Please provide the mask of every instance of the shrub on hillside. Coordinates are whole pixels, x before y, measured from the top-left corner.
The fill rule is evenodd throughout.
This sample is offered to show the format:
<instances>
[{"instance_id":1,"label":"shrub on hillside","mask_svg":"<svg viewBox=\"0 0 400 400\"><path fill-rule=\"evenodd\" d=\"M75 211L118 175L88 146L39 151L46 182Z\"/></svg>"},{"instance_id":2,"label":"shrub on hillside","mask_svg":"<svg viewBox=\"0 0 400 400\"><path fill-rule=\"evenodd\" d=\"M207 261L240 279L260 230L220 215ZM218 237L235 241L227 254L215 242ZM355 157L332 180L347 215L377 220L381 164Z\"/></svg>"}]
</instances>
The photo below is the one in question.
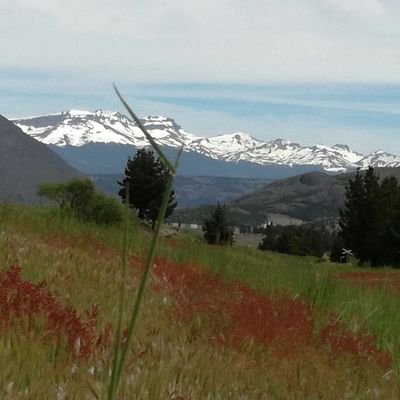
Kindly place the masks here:
<instances>
[{"instance_id":1,"label":"shrub on hillside","mask_svg":"<svg viewBox=\"0 0 400 400\"><path fill-rule=\"evenodd\" d=\"M38 186L38 195L49 200L57 203L61 211L69 216L73 216L81 220L107 225L117 224L122 221L122 207L118 201L103 194L103 193L96 191L94 184L90 179L81 179L75 178L63 183L44 183Z\"/></svg>"}]
</instances>

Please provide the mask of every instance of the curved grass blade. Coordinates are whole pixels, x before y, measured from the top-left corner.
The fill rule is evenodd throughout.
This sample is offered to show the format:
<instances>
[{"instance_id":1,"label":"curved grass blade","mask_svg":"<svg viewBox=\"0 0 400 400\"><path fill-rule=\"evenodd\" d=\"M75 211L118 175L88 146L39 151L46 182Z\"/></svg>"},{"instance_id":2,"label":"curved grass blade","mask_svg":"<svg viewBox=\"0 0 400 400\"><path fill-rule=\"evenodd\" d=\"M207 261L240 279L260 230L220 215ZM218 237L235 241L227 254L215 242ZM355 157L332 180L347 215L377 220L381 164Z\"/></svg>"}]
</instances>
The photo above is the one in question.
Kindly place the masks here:
<instances>
[{"instance_id":1,"label":"curved grass blade","mask_svg":"<svg viewBox=\"0 0 400 400\"><path fill-rule=\"evenodd\" d=\"M160 234L161 228L168 205L169 197L172 189L173 177L170 173L167 184L167 188L164 194L156 226L147 258L142 277L140 282L135 301L130 321L127 330L126 340L124 344L118 364L116 374L116 385L118 385L122 375L123 369L129 349L135 326L137 321L143 298L146 285L152 265L154 261L156 248Z\"/></svg>"},{"instance_id":2,"label":"curved grass blade","mask_svg":"<svg viewBox=\"0 0 400 400\"><path fill-rule=\"evenodd\" d=\"M183 144L178 152L174 165L170 163L152 137L147 131L126 102L121 95L114 84L114 88L118 96L133 119L138 125L157 153L167 169L169 174L166 189L163 196L154 233L142 276L139 285L130 320L128 326L126 339L123 347L120 353L119 342L119 337L117 337L114 347L114 354L111 380L107 398L111 400L116 398L118 391L118 387L122 376L123 370L128 353L143 299L146 285L153 263L162 225L164 220L172 188L173 180L177 170L179 162L183 149ZM127 229L128 223L126 219L124 238L122 270L123 277L125 273L127 261L127 241L128 231ZM121 286L119 309L118 324L117 330L120 334L121 328L122 315L124 310L124 287Z\"/></svg>"},{"instance_id":3,"label":"curved grass blade","mask_svg":"<svg viewBox=\"0 0 400 400\"><path fill-rule=\"evenodd\" d=\"M123 241L121 278L119 302L118 305L118 317L116 333L115 335L114 350L111 379L108 395L108 399L114 398L117 388L116 384L117 380L116 379L117 368L120 356L120 344L122 328L122 319L124 310L125 294L125 288L126 274L128 259L128 241L129 219L129 183L127 180L125 184L126 189L125 208Z\"/></svg>"}]
</instances>

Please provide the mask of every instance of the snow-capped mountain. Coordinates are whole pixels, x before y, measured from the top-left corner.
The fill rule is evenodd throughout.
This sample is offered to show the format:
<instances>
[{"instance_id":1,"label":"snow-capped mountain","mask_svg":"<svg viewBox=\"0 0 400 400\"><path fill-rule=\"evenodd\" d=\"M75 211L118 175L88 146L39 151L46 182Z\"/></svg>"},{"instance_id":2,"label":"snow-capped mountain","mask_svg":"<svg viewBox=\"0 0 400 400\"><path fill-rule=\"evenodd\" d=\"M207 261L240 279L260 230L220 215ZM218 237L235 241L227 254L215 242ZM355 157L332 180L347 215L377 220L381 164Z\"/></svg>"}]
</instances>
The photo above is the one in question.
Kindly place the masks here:
<instances>
[{"instance_id":1,"label":"snow-capped mountain","mask_svg":"<svg viewBox=\"0 0 400 400\"><path fill-rule=\"evenodd\" d=\"M381 150L378 150L362 158L357 164L362 168L366 168L370 165L377 167L400 167L400 157L387 153Z\"/></svg>"},{"instance_id":2,"label":"snow-capped mountain","mask_svg":"<svg viewBox=\"0 0 400 400\"><path fill-rule=\"evenodd\" d=\"M141 120L144 125L159 145L175 148L180 147L183 143L185 152L195 152L213 159L234 162L245 161L261 165L300 166L315 166L331 172L341 172L354 169L358 167L365 168L369 165L376 167L400 167L400 157L386 153L380 150L368 155L363 155L352 150L347 145L337 144L331 147L323 145L305 146L282 139L278 139L267 142L256 139L246 133L237 133L220 135L212 137L198 137L186 132L172 119L159 116L149 116ZM73 110L56 114L13 120L25 133L46 144L64 147L69 146L79 147L92 143L113 143L138 147L148 146L148 142L137 125L125 116L117 112L105 112L100 110L93 112Z\"/></svg>"},{"instance_id":3,"label":"snow-capped mountain","mask_svg":"<svg viewBox=\"0 0 400 400\"><path fill-rule=\"evenodd\" d=\"M58 146L82 146L89 143L115 143L131 145L138 147L148 146L148 142L141 130L129 119L124 115L117 112L104 112L100 110L92 112L72 110L57 114L13 120L24 132L41 142ZM197 138L187 133L171 119L162 117L147 117L142 121L159 145L177 147L186 142Z\"/></svg>"},{"instance_id":4,"label":"snow-capped mountain","mask_svg":"<svg viewBox=\"0 0 400 400\"><path fill-rule=\"evenodd\" d=\"M227 161L238 161L238 154L247 153L251 153L256 148L265 142L260 141L245 133L234 133L205 138L207 137L196 138L185 143L186 148L193 151L210 157L216 159L223 159Z\"/></svg>"}]
</instances>

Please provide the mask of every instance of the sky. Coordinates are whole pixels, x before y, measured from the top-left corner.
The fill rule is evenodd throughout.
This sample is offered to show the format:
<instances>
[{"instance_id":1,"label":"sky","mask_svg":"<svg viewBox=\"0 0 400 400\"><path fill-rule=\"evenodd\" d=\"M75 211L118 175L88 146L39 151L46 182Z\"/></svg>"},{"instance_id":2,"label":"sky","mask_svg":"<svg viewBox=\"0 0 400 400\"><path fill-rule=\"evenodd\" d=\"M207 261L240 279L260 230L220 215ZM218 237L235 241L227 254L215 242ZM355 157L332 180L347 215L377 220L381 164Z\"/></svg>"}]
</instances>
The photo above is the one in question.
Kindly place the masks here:
<instances>
[{"instance_id":1,"label":"sky","mask_svg":"<svg viewBox=\"0 0 400 400\"><path fill-rule=\"evenodd\" d=\"M380 149L400 155L400 4L399 0L171 0L167 1L121 0L68 0L0 0L0 113L10 118L45 114L71 109L102 109L123 111L112 89L112 82L116 83L138 115L162 115L172 117L188 132L204 136L242 131L264 140L284 138L304 145L346 143L356 150L364 153Z\"/></svg>"}]
</instances>

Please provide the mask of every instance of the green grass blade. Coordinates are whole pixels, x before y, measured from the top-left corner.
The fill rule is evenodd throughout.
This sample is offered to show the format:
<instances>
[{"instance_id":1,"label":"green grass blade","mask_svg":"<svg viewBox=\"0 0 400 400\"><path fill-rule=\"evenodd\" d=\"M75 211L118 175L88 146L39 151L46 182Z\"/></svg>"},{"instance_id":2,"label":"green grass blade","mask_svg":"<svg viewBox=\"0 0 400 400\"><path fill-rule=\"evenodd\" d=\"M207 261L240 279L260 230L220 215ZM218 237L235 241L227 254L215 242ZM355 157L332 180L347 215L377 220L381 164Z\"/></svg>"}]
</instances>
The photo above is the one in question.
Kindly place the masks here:
<instances>
[{"instance_id":1,"label":"green grass blade","mask_svg":"<svg viewBox=\"0 0 400 400\"><path fill-rule=\"evenodd\" d=\"M121 271L121 277L120 292L118 308L118 319L116 332L115 337L113 361L112 369L111 380L108 393L108 399L113 399L116 392L117 384L116 374L117 372L117 366L119 361L120 341L122 329L122 321L124 308L125 294L125 286L128 255L128 241L129 219L129 183L130 182L126 181L125 217L124 220L125 220L123 238L122 260L121 261L122 266Z\"/></svg>"},{"instance_id":2,"label":"green grass blade","mask_svg":"<svg viewBox=\"0 0 400 400\"><path fill-rule=\"evenodd\" d=\"M179 162L183 149L183 145L179 150L174 165L170 163L152 137L145 128L114 85L114 88L119 98L134 121L135 121L157 153L160 159L168 170L169 174L165 192L164 192L154 233L142 276L140 281L127 331L127 337L120 353L119 349L119 337L117 337L115 346L111 381L108 394L108 400L115 399L118 391L118 387L123 373L123 370L130 346L134 330L138 317L143 299L146 285L154 260L161 229L165 216L167 210L174 177L176 173ZM124 302L124 291L120 296L120 303L118 327L118 331L120 334ZM127 229L126 231L126 239L124 239L123 262L123 274L125 274L127 259ZM121 291L125 289L121 286Z\"/></svg>"},{"instance_id":3,"label":"green grass blade","mask_svg":"<svg viewBox=\"0 0 400 400\"><path fill-rule=\"evenodd\" d=\"M170 171L172 175L176 175L176 168L171 164L162 151L153 138L148 132L139 119L127 103L120 93L114 83L113 87L116 93L120 100L123 104L126 109L133 120L143 132L145 136L152 146L157 153L159 157L164 164Z\"/></svg>"},{"instance_id":4,"label":"green grass blade","mask_svg":"<svg viewBox=\"0 0 400 400\"><path fill-rule=\"evenodd\" d=\"M116 373L116 384L118 385L120 380L127 355L129 350L130 344L141 306L148 277L155 257L155 251L157 246L161 228L168 205L169 198L172 187L173 180L173 176L170 174L167 184L167 188L163 197L158 219L152 240L142 277L139 286L128 328L126 341L122 350Z\"/></svg>"}]
</instances>

